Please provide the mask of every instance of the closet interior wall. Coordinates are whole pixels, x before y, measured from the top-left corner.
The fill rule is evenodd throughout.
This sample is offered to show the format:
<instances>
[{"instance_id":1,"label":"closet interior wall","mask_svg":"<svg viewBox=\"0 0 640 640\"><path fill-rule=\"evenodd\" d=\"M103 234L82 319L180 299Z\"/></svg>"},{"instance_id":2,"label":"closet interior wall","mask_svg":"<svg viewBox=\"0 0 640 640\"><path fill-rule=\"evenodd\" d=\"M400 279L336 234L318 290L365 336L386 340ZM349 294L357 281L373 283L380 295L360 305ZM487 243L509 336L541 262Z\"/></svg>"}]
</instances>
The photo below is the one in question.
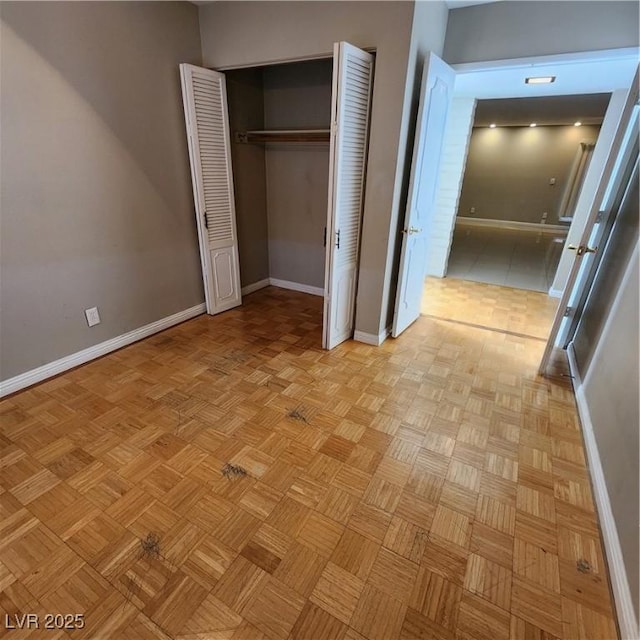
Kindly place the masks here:
<instances>
[{"instance_id":1,"label":"closet interior wall","mask_svg":"<svg viewBox=\"0 0 640 640\"><path fill-rule=\"evenodd\" d=\"M253 68L230 71L225 73L226 79L231 145L232 170L233 170L241 286L245 287L269 278L268 222L267 215L265 152L265 145L241 144L234 141L234 131L264 129L264 100L262 70Z\"/></svg>"},{"instance_id":2,"label":"closet interior wall","mask_svg":"<svg viewBox=\"0 0 640 640\"><path fill-rule=\"evenodd\" d=\"M333 60L328 59L238 70L226 72L231 135L241 278L241 285L245 287L267 278L322 289L324 285L325 250L323 241L326 222L329 173L329 144L313 142L276 142L264 144L248 144L235 141L235 131L274 129L330 129Z\"/></svg>"}]
</instances>

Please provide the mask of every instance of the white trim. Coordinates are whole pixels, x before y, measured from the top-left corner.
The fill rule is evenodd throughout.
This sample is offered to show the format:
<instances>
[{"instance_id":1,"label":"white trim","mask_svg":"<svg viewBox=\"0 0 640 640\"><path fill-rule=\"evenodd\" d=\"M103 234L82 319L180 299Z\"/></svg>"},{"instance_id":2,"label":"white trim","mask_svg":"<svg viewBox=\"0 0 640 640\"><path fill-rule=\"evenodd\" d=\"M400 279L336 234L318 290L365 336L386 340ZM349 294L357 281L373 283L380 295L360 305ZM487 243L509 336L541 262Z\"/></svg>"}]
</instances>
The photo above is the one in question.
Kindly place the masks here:
<instances>
[{"instance_id":1,"label":"white trim","mask_svg":"<svg viewBox=\"0 0 640 640\"><path fill-rule=\"evenodd\" d=\"M520 222L516 221L476 218L470 218L462 216L457 216L454 224L461 226L471 226L497 228L505 229L534 231L540 233L549 233L556 234L560 232L568 233L569 226L534 223Z\"/></svg>"},{"instance_id":2,"label":"white trim","mask_svg":"<svg viewBox=\"0 0 640 640\"><path fill-rule=\"evenodd\" d=\"M636 619L633 601L627 578L623 555L609 498L604 474L600 459L587 401L576 362L572 341L567 350L571 374L574 378L575 397L581 423L590 472L602 533L616 607L617 616L622 639L627 640L638 638L638 623Z\"/></svg>"},{"instance_id":3,"label":"white trim","mask_svg":"<svg viewBox=\"0 0 640 640\"><path fill-rule=\"evenodd\" d=\"M0 397L13 393L102 356L175 325L205 313L207 306L203 303L151 323L106 341L21 374L0 382Z\"/></svg>"},{"instance_id":4,"label":"white trim","mask_svg":"<svg viewBox=\"0 0 640 640\"><path fill-rule=\"evenodd\" d=\"M552 288L550 288L548 292L548 296L555 298L561 298L563 293L563 290Z\"/></svg>"},{"instance_id":5,"label":"white trim","mask_svg":"<svg viewBox=\"0 0 640 640\"><path fill-rule=\"evenodd\" d=\"M270 285L270 281L269 277L251 284L247 285L241 289L241 294L244 296L266 287Z\"/></svg>"},{"instance_id":6,"label":"white trim","mask_svg":"<svg viewBox=\"0 0 640 640\"><path fill-rule=\"evenodd\" d=\"M452 68L459 74L480 72L496 69L523 68L528 69L547 64L568 64L612 60L628 59L633 60L637 59L639 51L637 47L626 47L613 49L565 53L499 60L451 64Z\"/></svg>"},{"instance_id":7,"label":"white trim","mask_svg":"<svg viewBox=\"0 0 640 640\"><path fill-rule=\"evenodd\" d=\"M324 297L324 289L321 287L317 287L304 284L273 278L269 278L269 285L277 287L291 290L318 296Z\"/></svg>"},{"instance_id":8,"label":"white trim","mask_svg":"<svg viewBox=\"0 0 640 640\"><path fill-rule=\"evenodd\" d=\"M391 333L391 328L390 326L377 335L355 330L354 333L353 340L367 344L375 346L380 346L386 339Z\"/></svg>"}]
</instances>

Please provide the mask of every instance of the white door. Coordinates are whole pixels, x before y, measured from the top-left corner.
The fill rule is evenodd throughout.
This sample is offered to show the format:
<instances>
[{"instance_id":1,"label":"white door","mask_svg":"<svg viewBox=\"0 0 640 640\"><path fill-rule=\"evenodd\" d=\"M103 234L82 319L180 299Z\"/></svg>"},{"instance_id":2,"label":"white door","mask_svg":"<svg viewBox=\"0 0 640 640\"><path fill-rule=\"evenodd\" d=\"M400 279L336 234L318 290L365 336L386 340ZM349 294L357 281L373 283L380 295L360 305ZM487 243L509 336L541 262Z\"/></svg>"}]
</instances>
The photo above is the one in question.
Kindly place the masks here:
<instances>
[{"instance_id":1,"label":"white door","mask_svg":"<svg viewBox=\"0 0 640 640\"><path fill-rule=\"evenodd\" d=\"M424 64L419 111L417 122L408 198L403 234L399 277L392 331L395 338L419 317L427 253L427 236L435 205L442 148L447 118L453 95L455 76L455 71L434 54L430 53Z\"/></svg>"},{"instance_id":2,"label":"white door","mask_svg":"<svg viewBox=\"0 0 640 640\"><path fill-rule=\"evenodd\" d=\"M216 314L241 304L241 294L236 223L225 76L221 73L187 64L180 64L180 70L197 224L204 284L207 313Z\"/></svg>"},{"instance_id":3,"label":"white door","mask_svg":"<svg viewBox=\"0 0 640 640\"><path fill-rule=\"evenodd\" d=\"M625 165L625 157L630 151L637 135L639 89L638 88L639 75L638 70L626 99L622 115L615 133L610 152L592 201L585 226L578 244L565 246L563 251L571 251L574 257L565 288L553 321L550 334L539 368L539 373L544 375L551 360L552 353L556 347L566 347L567 340L571 338L569 331L576 326L578 320L575 316L582 306L578 303L590 285L594 272L593 266L594 254L603 249L603 242L607 241L603 236L617 184L622 177L621 173Z\"/></svg>"},{"instance_id":4,"label":"white door","mask_svg":"<svg viewBox=\"0 0 640 640\"><path fill-rule=\"evenodd\" d=\"M352 336L354 327L355 304L366 164L374 56L345 42L334 44L332 107L332 116L325 272L325 297L323 327L323 347L330 349Z\"/></svg>"}]
</instances>

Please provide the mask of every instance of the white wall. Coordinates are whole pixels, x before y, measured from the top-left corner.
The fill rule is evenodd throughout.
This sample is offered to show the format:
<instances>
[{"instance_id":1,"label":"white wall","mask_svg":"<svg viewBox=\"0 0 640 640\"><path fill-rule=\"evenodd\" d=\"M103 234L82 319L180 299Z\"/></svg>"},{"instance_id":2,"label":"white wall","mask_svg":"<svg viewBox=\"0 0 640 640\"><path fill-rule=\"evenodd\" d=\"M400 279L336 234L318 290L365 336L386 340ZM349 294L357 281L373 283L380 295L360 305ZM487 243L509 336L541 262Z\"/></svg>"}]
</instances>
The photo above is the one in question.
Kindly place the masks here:
<instances>
[{"instance_id":1,"label":"white wall","mask_svg":"<svg viewBox=\"0 0 640 640\"><path fill-rule=\"evenodd\" d=\"M436 206L429 234L426 275L441 277L445 276L455 226L455 222L468 153L476 103L474 98L454 98L447 122L441 161L438 190L436 198Z\"/></svg>"}]
</instances>

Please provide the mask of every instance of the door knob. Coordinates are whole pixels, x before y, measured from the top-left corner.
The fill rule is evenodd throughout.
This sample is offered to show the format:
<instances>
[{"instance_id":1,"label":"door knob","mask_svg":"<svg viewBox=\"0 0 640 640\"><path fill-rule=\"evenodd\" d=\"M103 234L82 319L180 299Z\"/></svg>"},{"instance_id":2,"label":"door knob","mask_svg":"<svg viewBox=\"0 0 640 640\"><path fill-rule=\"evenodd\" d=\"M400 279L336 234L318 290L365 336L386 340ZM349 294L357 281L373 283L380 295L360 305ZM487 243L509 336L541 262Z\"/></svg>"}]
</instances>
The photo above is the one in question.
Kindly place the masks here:
<instances>
[{"instance_id":1,"label":"door knob","mask_svg":"<svg viewBox=\"0 0 640 640\"><path fill-rule=\"evenodd\" d=\"M569 250L576 251L578 256L580 256L586 253L597 253L598 247L591 248L587 246L581 245L577 247L574 245L569 245L568 248Z\"/></svg>"}]
</instances>

